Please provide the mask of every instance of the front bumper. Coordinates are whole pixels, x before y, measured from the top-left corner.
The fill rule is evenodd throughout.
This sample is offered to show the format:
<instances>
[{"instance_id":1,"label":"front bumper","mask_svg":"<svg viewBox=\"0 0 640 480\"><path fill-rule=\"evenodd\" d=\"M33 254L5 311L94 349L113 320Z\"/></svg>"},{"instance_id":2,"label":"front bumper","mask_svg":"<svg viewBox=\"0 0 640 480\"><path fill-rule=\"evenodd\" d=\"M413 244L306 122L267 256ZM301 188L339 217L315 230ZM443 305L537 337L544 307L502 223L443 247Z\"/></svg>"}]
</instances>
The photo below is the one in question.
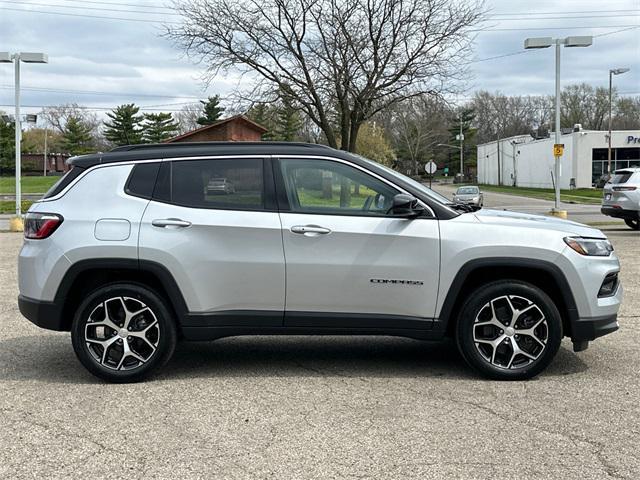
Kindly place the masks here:
<instances>
[{"instance_id":1,"label":"front bumper","mask_svg":"<svg viewBox=\"0 0 640 480\"><path fill-rule=\"evenodd\" d=\"M617 321L617 314L612 314L599 317L587 318L579 318L572 323L572 328L571 337L573 342L590 341L613 332L619 329L619 325Z\"/></svg>"},{"instance_id":2,"label":"front bumper","mask_svg":"<svg viewBox=\"0 0 640 480\"><path fill-rule=\"evenodd\" d=\"M36 325L42 328L58 331L65 331L69 330L62 317L62 310L61 306L53 302L42 301L33 299L19 295L18 300L19 310L23 316Z\"/></svg>"},{"instance_id":3,"label":"front bumper","mask_svg":"<svg viewBox=\"0 0 640 480\"><path fill-rule=\"evenodd\" d=\"M640 218L640 212L636 210L628 210L620 208L607 207L603 206L601 209L601 213L607 216L615 218L634 220Z\"/></svg>"}]
</instances>

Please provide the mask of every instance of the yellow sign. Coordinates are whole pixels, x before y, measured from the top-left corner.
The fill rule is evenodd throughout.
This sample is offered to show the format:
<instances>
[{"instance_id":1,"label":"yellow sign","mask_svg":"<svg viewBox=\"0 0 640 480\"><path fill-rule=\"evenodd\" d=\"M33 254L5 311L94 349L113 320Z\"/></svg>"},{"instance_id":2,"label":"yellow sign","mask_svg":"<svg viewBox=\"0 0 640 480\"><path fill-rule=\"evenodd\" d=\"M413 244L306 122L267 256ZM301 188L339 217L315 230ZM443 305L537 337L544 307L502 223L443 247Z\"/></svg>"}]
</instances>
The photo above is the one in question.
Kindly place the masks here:
<instances>
[{"instance_id":1,"label":"yellow sign","mask_svg":"<svg viewBox=\"0 0 640 480\"><path fill-rule=\"evenodd\" d=\"M554 144L553 151L554 156L558 157L563 155L564 149L564 144Z\"/></svg>"}]
</instances>

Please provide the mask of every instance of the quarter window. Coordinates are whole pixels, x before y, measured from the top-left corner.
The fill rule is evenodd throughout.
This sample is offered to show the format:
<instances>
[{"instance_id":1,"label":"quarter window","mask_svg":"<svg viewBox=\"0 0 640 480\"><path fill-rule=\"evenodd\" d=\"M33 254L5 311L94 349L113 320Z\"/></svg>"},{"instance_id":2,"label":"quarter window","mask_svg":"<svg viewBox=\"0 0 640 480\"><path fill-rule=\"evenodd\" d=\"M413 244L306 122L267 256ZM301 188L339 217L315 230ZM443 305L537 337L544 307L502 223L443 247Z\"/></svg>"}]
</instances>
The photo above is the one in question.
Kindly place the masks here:
<instances>
[{"instance_id":1,"label":"quarter window","mask_svg":"<svg viewBox=\"0 0 640 480\"><path fill-rule=\"evenodd\" d=\"M399 192L384 182L356 168L337 162L325 160L316 160L280 159L280 163L288 200L291 210L296 212L313 213L367 215L379 216L387 214L392 204L393 197Z\"/></svg>"},{"instance_id":2,"label":"quarter window","mask_svg":"<svg viewBox=\"0 0 640 480\"><path fill-rule=\"evenodd\" d=\"M158 175L158 179L154 192L154 199L188 207L218 209L229 209L252 210L264 208L264 199L263 163L262 159L211 159L209 160L189 160L164 162Z\"/></svg>"}]
</instances>

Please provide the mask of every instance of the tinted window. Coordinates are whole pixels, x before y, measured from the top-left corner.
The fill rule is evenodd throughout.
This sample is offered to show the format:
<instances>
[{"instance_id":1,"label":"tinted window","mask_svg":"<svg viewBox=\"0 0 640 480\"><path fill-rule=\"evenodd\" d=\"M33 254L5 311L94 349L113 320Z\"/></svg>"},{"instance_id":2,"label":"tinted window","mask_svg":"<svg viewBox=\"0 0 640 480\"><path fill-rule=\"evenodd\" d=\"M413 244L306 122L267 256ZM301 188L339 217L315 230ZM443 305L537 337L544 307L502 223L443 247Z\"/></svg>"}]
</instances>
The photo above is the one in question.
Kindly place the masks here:
<instances>
[{"instance_id":1,"label":"tinted window","mask_svg":"<svg viewBox=\"0 0 640 480\"><path fill-rule=\"evenodd\" d=\"M198 208L245 209L263 209L263 161L259 159L212 159L210 160L192 160L164 162L158 176L158 180L153 198L179 205Z\"/></svg>"},{"instance_id":2,"label":"tinted window","mask_svg":"<svg viewBox=\"0 0 640 480\"><path fill-rule=\"evenodd\" d=\"M288 200L292 211L315 213L343 214L386 215L391 206L393 197L399 192L394 188L356 168L337 162L321 160L295 160L281 159L280 162Z\"/></svg>"},{"instance_id":3,"label":"tinted window","mask_svg":"<svg viewBox=\"0 0 640 480\"><path fill-rule=\"evenodd\" d=\"M49 198L54 196L61 192L65 188L85 170L78 167L72 167L69 171L60 178L45 194L42 198Z\"/></svg>"},{"instance_id":4,"label":"tinted window","mask_svg":"<svg viewBox=\"0 0 640 480\"><path fill-rule=\"evenodd\" d=\"M151 198L159 169L160 163L156 162L157 163L144 163L135 165L131 173L125 189L128 194L145 198Z\"/></svg>"},{"instance_id":5,"label":"tinted window","mask_svg":"<svg viewBox=\"0 0 640 480\"><path fill-rule=\"evenodd\" d=\"M615 172L611 180L612 185L613 184L620 184L625 183L630 179L633 174L632 172Z\"/></svg>"}]
</instances>

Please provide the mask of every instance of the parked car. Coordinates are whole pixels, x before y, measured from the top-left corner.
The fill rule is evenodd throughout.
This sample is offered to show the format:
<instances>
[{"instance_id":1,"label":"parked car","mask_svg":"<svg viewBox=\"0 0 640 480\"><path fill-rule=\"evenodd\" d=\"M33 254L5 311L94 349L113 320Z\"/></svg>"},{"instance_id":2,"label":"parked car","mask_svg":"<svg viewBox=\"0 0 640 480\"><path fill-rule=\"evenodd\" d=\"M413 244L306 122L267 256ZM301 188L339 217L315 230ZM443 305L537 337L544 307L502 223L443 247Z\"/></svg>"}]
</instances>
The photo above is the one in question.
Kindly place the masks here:
<instances>
[{"instance_id":1,"label":"parked car","mask_svg":"<svg viewBox=\"0 0 640 480\"><path fill-rule=\"evenodd\" d=\"M465 360L480 373L493 379L526 379L541 373L553 359L564 336L570 337L575 351L585 350L589 342L618 328L617 317L623 290L618 279L619 261L604 233L594 228L550 217L484 209L473 213L413 180L375 162L321 145L270 142L137 145L70 159L73 169L27 212L24 241L19 257L19 311L39 327L71 333L72 346L80 362L96 376L116 383L140 380L169 361L178 340L208 340L237 335L311 334L316 335L394 335L432 341L452 337ZM233 170L237 193L227 196L205 195L204 178L226 178Z\"/></svg>"},{"instance_id":2,"label":"parked car","mask_svg":"<svg viewBox=\"0 0 640 480\"><path fill-rule=\"evenodd\" d=\"M232 183L225 178L211 178L206 187L206 195L225 194L230 194L235 193L235 189Z\"/></svg>"},{"instance_id":3,"label":"parked car","mask_svg":"<svg viewBox=\"0 0 640 480\"><path fill-rule=\"evenodd\" d=\"M623 219L628 226L635 230L640 230L640 168L626 168L615 171L610 181L604 186L601 212L605 215Z\"/></svg>"},{"instance_id":4,"label":"parked car","mask_svg":"<svg viewBox=\"0 0 640 480\"><path fill-rule=\"evenodd\" d=\"M478 186L463 186L458 188L456 192L453 196L453 202L458 203L472 205L478 207L483 207L483 194L480 190Z\"/></svg>"}]
</instances>

